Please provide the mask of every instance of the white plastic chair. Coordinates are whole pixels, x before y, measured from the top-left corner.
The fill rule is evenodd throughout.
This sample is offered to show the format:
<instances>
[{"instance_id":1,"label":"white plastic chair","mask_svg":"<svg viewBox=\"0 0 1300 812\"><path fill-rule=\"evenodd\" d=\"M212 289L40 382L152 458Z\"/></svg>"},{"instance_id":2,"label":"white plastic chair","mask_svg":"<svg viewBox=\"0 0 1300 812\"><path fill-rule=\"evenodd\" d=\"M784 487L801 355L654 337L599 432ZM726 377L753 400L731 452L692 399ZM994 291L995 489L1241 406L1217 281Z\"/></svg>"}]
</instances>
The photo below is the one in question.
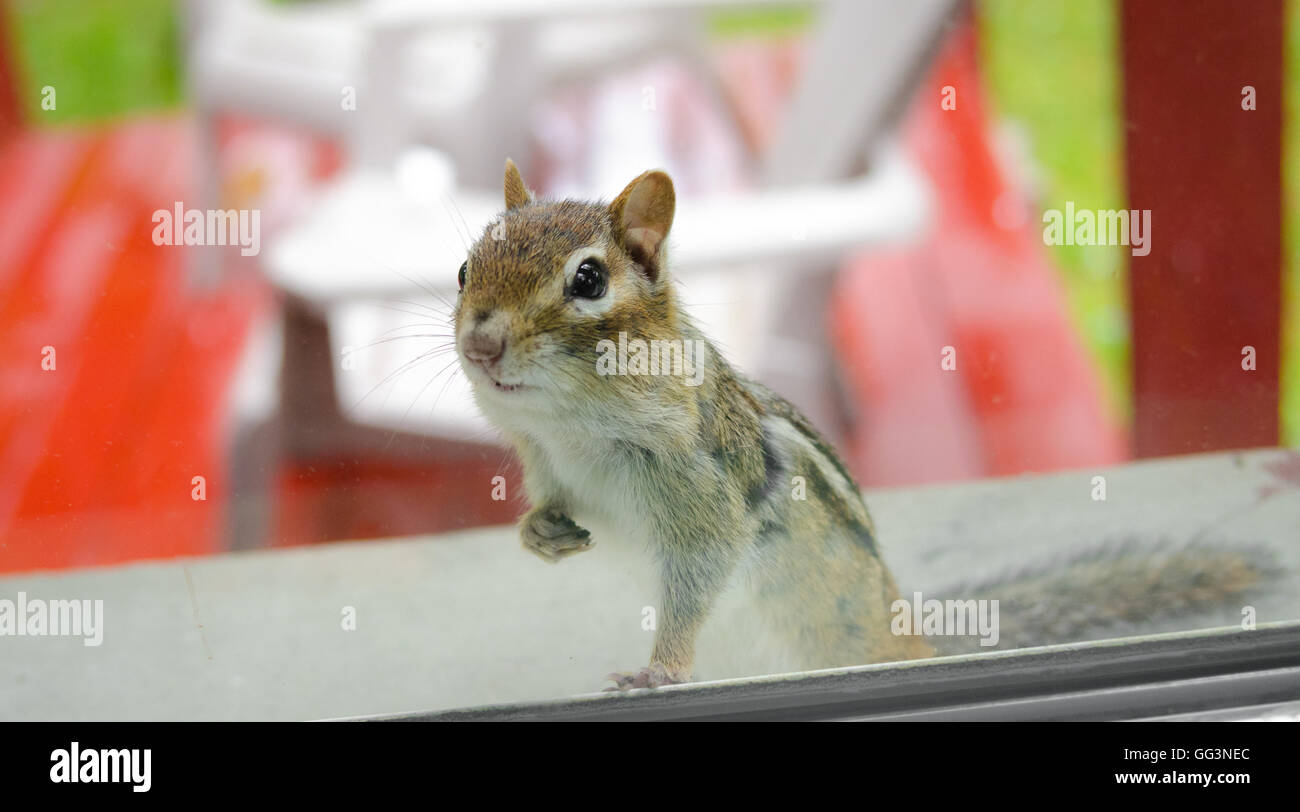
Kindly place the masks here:
<instances>
[{"instance_id":1,"label":"white plastic chair","mask_svg":"<svg viewBox=\"0 0 1300 812\"><path fill-rule=\"evenodd\" d=\"M286 327L254 349L239 399L246 422L284 412L286 398L323 416L325 424L366 426L391 440L394 432L459 440L492 436L471 406L462 380L433 381L425 374L386 376L403 361L401 355L348 355L352 367L343 371L343 357L413 319L393 308L435 312L454 295L454 276L467 244L500 209L500 171L505 156L523 157L531 104L560 83L596 76L649 54L669 52L698 68L707 65L697 19L702 8L756 4L739 0L591 0L435 2L368 0L353 3L272 7L256 0L191 1L192 41L191 77L207 134L214 116L229 110L287 119L344 137L350 163L305 216L264 251L265 273L286 296ZM741 366L784 391L833 437L830 368L822 326L831 269L848 249L908 238L928 220L928 191L916 172L880 138L939 36L955 0L922 0L900 5L883 0L840 0L822 4L805 71L773 149L760 159L765 187L750 195L680 200L671 243L675 270L696 303L725 300L743 304L704 322ZM287 346L316 363L289 362L281 354ZM298 414L280 421L291 432L312 415ZM265 371L279 364L279 387L268 389ZM341 103L348 88L355 90L356 110ZM215 168L215 148L209 140L207 167ZM589 190L593 196L613 196L614 188Z\"/></svg>"}]
</instances>

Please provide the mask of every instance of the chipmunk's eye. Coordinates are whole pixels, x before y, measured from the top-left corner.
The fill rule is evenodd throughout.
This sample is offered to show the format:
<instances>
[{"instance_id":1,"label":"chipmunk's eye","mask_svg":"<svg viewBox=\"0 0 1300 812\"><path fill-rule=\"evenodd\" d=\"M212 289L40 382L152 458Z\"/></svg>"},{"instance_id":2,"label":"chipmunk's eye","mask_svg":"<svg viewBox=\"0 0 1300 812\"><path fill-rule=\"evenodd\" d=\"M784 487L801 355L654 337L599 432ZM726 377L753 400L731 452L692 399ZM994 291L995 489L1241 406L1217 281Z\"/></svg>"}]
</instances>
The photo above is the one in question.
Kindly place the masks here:
<instances>
[{"instance_id":1,"label":"chipmunk's eye","mask_svg":"<svg viewBox=\"0 0 1300 812\"><path fill-rule=\"evenodd\" d=\"M578 266L570 286L570 294L575 297L591 299L597 299L604 295L606 288L606 271L599 261L592 259L586 259Z\"/></svg>"},{"instance_id":2,"label":"chipmunk's eye","mask_svg":"<svg viewBox=\"0 0 1300 812\"><path fill-rule=\"evenodd\" d=\"M459 290L463 291L466 283L467 267L467 261L461 265L458 274L458 280Z\"/></svg>"}]
</instances>

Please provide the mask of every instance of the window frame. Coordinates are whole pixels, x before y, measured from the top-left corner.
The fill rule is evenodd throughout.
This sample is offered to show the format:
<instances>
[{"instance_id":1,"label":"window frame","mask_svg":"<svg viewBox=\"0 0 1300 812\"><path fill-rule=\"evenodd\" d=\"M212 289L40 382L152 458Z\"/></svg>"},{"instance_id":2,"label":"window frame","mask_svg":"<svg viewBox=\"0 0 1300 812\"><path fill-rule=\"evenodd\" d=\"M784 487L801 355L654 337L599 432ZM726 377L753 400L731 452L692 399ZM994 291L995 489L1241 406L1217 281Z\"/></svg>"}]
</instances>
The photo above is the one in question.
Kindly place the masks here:
<instances>
[{"instance_id":1,"label":"window frame","mask_svg":"<svg viewBox=\"0 0 1300 812\"><path fill-rule=\"evenodd\" d=\"M1089 721L1148 718L1300 701L1300 620L1262 624L1252 631L1231 627L1096 641L670 687L624 693L589 694L566 699L358 718L391 721L643 721L666 720L728 721L903 720L956 721Z\"/></svg>"}]
</instances>

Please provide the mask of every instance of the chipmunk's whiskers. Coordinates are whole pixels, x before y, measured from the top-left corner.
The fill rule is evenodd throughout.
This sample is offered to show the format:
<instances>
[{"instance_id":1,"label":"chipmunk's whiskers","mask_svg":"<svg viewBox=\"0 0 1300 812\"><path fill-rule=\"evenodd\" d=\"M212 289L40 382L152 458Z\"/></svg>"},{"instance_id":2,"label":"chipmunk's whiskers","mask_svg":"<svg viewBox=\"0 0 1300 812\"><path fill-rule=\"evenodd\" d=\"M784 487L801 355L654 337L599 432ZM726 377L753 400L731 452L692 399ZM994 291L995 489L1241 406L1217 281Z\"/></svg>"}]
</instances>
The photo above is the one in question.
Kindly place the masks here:
<instances>
[{"instance_id":1,"label":"chipmunk's whiskers","mask_svg":"<svg viewBox=\"0 0 1300 812\"><path fill-rule=\"evenodd\" d=\"M348 409L353 412L368 398L381 387L398 376L428 361L437 359L438 357L454 350L454 346L449 345L432 348L418 355L414 358L404 363L395 370L384 377L369 390Z\"/></svg>"}]
</instances>

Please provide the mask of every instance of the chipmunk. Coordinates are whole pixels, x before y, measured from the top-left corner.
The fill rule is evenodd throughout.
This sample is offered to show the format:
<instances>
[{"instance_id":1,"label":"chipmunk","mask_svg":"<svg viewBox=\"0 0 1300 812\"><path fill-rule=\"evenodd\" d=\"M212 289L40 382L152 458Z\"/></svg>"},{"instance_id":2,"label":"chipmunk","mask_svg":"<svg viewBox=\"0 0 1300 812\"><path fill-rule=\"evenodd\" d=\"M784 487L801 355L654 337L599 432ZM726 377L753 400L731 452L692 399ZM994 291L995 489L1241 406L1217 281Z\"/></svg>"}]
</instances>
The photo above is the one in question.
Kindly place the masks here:
<instances>
[{"instance_id":1,"label":"chipmunk","mask_svg":"<svg viewBox=\"0 0 1300 812\"><path fill-rule=\"evenodd\" d=\"M618 687L651 687L689 680L697 637L721 592L742 580L768 622L809 667L928 656L924 641L890 634L889 609L899 592L880 554L872 521L852 475L810 424L786 401L732 369L682 309L668 268L666 245L676 206L673 183L662 170L637 176L609 205L573 201L537 202L509 160L504 179L505 213L473 246L459 273L460 292L454 310L456 346L479 408L507 437L523 463L525 489L532 506L519 521L523 547L552 563L593 547L593 538L574 518L599 517L650 545L658 564L662 600L649 665L614 678ZM688 342L687 347L705 347L702 375L641 375L599 374L602 341L618 342L630 340ZM791 496L802 481L806 499Z\"/></svg>"},{"instance_id":2,"label":"chipmunk","mask_svg":"<svg viewBox=\"0 0 1300 812\"><path fill-rule=\"evenodd\" d=\"M652 550L661 594L650 662L639 670L609 675L619 689L661 686L690 680L700 632L723 594L742 594L767 632L787 648L790 666L801 670L928 657L936 652L924 638L891 633L891 607L900 596L857 483L833 450L792 404L733 369L683 310L674 287L666 247L675 211L674 183L660 170L635 177L609 205L569 200L540 201L529 191L513 161L505 162L505 211L472 247L459 272L459 293L454 308L455 347L479 408L513 446L523 464L524 486L531 506L518 522L523 547L550 563L591 549L596 541L578 521L600 521ZM620 374L607 363L609 347L638 340L668 347L703 348L681 364L681 374Z\"/></svg>"}]
</instances>

